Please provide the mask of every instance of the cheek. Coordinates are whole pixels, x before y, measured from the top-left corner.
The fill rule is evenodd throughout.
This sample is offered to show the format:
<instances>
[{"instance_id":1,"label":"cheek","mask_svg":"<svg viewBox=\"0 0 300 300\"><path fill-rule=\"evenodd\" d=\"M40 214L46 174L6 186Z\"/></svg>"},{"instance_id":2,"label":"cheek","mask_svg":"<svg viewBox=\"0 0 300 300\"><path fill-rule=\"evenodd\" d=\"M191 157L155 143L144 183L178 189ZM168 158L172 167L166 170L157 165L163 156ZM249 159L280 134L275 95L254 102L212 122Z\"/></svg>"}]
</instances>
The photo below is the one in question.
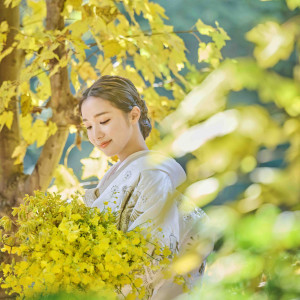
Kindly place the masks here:
<instances>
[{"instance_id":1,"label":"cheek","mask_svg":"<svg viewBox=\"0 0 300 300\"><path fill-rule=\"evenodd\" d=\"M107 135L112 136L110 137L116 136L114 137L118 136L117 137L121 135L121 130L122 126L119 122L115 122L111 124L109 124L111 125L107 127L106 130Z\"/></svg>"},{"instance_id":2,"label":"cheek","mask_svg":"<svg viewBox=\"0 0 300 300\"><path fill-rule=\"evenodd\" d=\"M108 137L114 139L114 142L124 144L122 143L126 142L129 134L129 129L127 123L124 121L126 120L114 120L113 122L103 129L104 134Z\"/></svg>"},{"instance_id":3,"label":"cheek","mask_svg":"<svg viewBox=\"0 0 300 300\"><path fill-rule=\"evenodd\" d=\"M90 140L92 143L94 139L92 135L91 131L87 131L87 135L89 140Z\"/></svg>"}]
</instances>

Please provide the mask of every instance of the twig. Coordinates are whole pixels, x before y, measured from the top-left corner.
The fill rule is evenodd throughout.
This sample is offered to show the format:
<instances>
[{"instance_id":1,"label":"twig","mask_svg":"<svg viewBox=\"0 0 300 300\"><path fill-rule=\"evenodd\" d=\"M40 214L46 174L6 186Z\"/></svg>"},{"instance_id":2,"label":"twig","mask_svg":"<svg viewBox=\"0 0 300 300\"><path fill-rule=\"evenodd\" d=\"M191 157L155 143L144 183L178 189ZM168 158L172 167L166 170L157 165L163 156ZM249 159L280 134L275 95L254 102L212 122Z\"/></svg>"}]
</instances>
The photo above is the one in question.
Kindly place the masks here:
<instances>
[{"instance_id":1,"label":"twig","mask_svg":"<svg viewBox=\"0 0 300 300\"><path fill-rule=\"evenodd\" d=\"M196 32L192 32L192 35L196 37L195 38L199 41L197 42L201 43L201 41L199 37L194 33Z\"/></svg>"},{"instance_id":2,"label":"twig","mask_svg":"<svg viewBox=\"0 0 300 300\"><path fill-rule=\"evenodd\" d=\"M182 31L165 32L142 32L144 36L151 36L155 35L170 34L174 34L191 33L196 33L199 31L195 30L180 30ZM131 35L123 36L121 37L128 38L139 37L143 35L141 35L137 34L135 35ZM90 43L92 44L88 44L88 46L92 47L98 44L96 43Z\"/></svg>"},{"instance_id":3,"label":"twig","mask_svg":"<svg viewBox=\"0 0 300 300\"><path fill-rule=\"evenodd\" d=\"M130 280L137 292L138 290L138 289L134 283L132 279L132 278L129 277L131 276L126 275Z\"/></svg>"},{"instance_id":4,"label":"twig","mask_svg":"<svg viewBox=\"0 0 300 300\"><path fill-rule=\"evenodd\" d=\"M64 161L64 165L67 169L68 165L67 167L68 157L71 151L75 146L75 144L71 144L68 148L65 155Z\"/></svg>"},{"instance_id":5,"label":"twig","mask_svg":"<svg viewBox=\"0 0 300 300\"><path fill-rule=\"evenodd\" d=\"M126 298L124 294L122 293L121 288L120 290L117 286L116 288L120 294L123 294L121 295L125 298L124 299Z\"/></svg>"},{"instance_id":6,"label":"twig","mask_svg":"<svg viewBox=\"0 0 300 300\"><path fill-rule=\"evenodd\" d=\"M78 67L77 72L79 72L79 71L82 67L83 66L84 62L88 61L89 61L89 60L93 55L99 51L99 48L98 48L90 54L84 61L83 63L82 61L82 64Z\"/></svg>"},{"instance_id":7,"label":"twig","mask_svg":"<svg viewBox=\"0 0 300 300\"><path fill-rule=\"evenodd\" d=\"M143 252L153 259L159 262L160 262L160 260L155 258L146 252Z\"/></svg>"}]
</instances>

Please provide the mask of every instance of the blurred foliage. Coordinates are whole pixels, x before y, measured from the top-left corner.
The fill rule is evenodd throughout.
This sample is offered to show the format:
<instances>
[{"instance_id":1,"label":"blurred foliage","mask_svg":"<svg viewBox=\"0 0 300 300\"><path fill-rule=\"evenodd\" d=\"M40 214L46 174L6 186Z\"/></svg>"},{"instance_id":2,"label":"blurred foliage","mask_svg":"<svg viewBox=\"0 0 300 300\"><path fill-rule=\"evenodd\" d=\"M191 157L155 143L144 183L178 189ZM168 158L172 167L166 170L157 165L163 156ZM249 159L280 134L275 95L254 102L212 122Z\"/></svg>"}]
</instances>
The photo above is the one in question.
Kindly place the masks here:
<instances>
[{"instance_id":1,"label":"blurred foliage","mask_svg":"<svg viewBox=\"0 0 300 300\"><path fill-rule=\"evenodd\" d=\"M240 212L241 202L230 206L211 207L208 211L211 219L211 227L209 231L214 233L216 238L216 251L211 255L208 269L200 290L195 289L191 299L238 299L297 299L299 295L300 278L299 273L300 265L299 261L300 257L299 249L300 241L299 235L300 225L300 216L299 211L287 211L281 212L279 208L271 204L264 204L250 214Z\"/></svg>"},{"instance_id":2,"label":"blurred foliage","mask_svg":"<svg viewBox=\"0 0 300 300\"><path fill-rule=\"evenodd\" d=\"M210 203L206 210L210 218L210 227L200 229L204 239L209 236L215 236L215 251L210 255L208 269L201 286L195 288L190 299L298 299L300 292L300 142L300 96L299 57L300 29L299 14L282 23L273 20L267 20L257 25L246 34L246 38L254 44L253 58L248 57L224 60L219 67L204 76L199 76L196 70L187 75L191 80L198 81L199 85L188 94L175 111L168 115L160 124L164 139L154 147L177 157L193 154L186 166L188 179L180 188L187 197L181 206L185 209L190 209ZM228 187L235 185L240 180L247 182L244 190L226 204L215 207L211 202ZM227 103L231 94L245 90L253 91L254 100L250 103ZM298 58L291 71L292 77L286 77L276 71L276 67L283 60L289 59L292 54ZM283 161L279 168L269 163L274 160L276 149L285 145ZM288 7L292 9L300 6L299 2L287 1Z\"/></svg>"},{"instance_id":3,"label":"blurred foliage","mask_svg":"<svg viewBox=\"0 0 300 300\"><path fill-rule=\"evenodd\" d=\"M82 295L74 293L58 292L60 293L51 294L43 296L37 296L36 298L39 300L82 300ZM114 297L113 294L109 293L104 293L106 292L102 291L98 293L87 293L85 299L94 300L116 300L117 298L118 297Z\"/></svg>"}]
</instances>

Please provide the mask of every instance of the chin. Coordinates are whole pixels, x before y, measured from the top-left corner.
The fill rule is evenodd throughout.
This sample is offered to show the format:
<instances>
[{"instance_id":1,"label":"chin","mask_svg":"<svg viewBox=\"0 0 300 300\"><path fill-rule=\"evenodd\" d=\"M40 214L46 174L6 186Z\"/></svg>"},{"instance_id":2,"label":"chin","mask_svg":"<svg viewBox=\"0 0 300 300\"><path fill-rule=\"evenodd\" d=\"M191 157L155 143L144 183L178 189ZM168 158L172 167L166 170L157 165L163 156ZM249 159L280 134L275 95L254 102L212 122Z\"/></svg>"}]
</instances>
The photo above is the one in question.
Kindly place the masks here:
<instances>
[{"instance_id":1,"label":"chin","mask_svg":"<svg viewBox=\"0 0 300 300\"><path fill-rule=\"evenodd\" d=\"M99 147L97 147L102 153L103 151L103 155L104 153L107 157L111 157L116 155L118 154L114 151L103 149Z\"/></svg>"}]
</instances>

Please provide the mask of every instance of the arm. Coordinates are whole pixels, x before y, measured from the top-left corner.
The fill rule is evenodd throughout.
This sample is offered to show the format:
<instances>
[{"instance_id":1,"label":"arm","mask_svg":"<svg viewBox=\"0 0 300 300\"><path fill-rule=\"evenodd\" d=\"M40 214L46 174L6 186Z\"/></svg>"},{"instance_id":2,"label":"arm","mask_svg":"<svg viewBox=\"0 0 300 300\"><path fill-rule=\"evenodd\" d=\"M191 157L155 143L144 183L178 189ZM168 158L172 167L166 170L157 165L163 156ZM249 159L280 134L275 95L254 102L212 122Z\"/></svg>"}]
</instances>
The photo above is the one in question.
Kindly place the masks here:
<instances>
[{"instance_id":1,"label":"arm","mask_svg":"<svg viewBox=\"0 0 300 300\"><path fill-rule=\"evenodd\" d=\"M130 197L122 213L120 223L122 230L132 231L137 226L145 227L150 226L152 230L152 234L159 239L160 246L169 246L173 252L178 251L179 237L179 232L178 211L176 203L169 198L174 194L175 190L170 179L168 174L159 170L147 170L142 172L139 180L136 186L130 195ZM165 281L162 276L162 271L154 272L149 268L145 266L145 273L142 277L145 287L150 295L158 289ZM149 255L153 256L153 248L149 247ZM152 221L151 224L147 223L148 219ZM159 227L162 231L157 231Z\"/></svg>"},{"instance_id":2,"label":"arm","mask_svg":"<svg viewBox=\"0 0 300 300\"><path fill-rule=\"evenodd\" d=\"M98 188L94 188L90 189L86 189L83 198L83 202L84 202L86 206L91 207L93 203L99 196L100 195L99 190Z\"/></svg>"},{"instance_id":3,"label":"arm","mask_svg":"<svg viewBox=\"0 0 300 300\"><path fill-rule=\"evenodd\" d=\"M179 234L178 211L176 203L171 198L175 193L176 191L172 185L171 179L167 173L159 170L146 170L141 173L140 179L132 195L135 199L134 204L128 212L128 232L138 226L143 225L149 220L151 220L151 228L156 232L158 228L162 229L160 237L162 245L170 246L170 240L169 236L171 235L176 237L177 241L179 240Z\"/></svg>"},{"instance_id":4,"label":"arm","mask_svg":"<svg viewBox=\"0 0 300 300\"><path fill-rule=\"evenodd\" d=\"M158 227L163 228L161 232L156 231L159 235L159 240L163 246L167 246L171 249L173 253L184 253L195 250L195 246L201 241L202 230L205 230L207 218L206 214L200 209L184 215L179 212L177 206L177 201L180 201L184 196L177 191L172 185L172 183L167 173L157 170L148 170L142 173L139 183L133 192L132 197L137 199L134 206L132 206L129 215L129 223L128 230L131 230L137 226L142 225L148 220L152 220L151 226L155 231ZM163 299L167 295L171 297L171 290L174 296L183 293L182 287L172 282L172 280L164 280L159 272L156 274L146 268L146 278L143 279L149 289L153 289L156 299ZM191 288L195 282L203 273L205 266L205 259L211 250L206 247L198 255L204 259L190 274L190 277L186 277L189 288Z\"/></svg>"}]
</instances>

